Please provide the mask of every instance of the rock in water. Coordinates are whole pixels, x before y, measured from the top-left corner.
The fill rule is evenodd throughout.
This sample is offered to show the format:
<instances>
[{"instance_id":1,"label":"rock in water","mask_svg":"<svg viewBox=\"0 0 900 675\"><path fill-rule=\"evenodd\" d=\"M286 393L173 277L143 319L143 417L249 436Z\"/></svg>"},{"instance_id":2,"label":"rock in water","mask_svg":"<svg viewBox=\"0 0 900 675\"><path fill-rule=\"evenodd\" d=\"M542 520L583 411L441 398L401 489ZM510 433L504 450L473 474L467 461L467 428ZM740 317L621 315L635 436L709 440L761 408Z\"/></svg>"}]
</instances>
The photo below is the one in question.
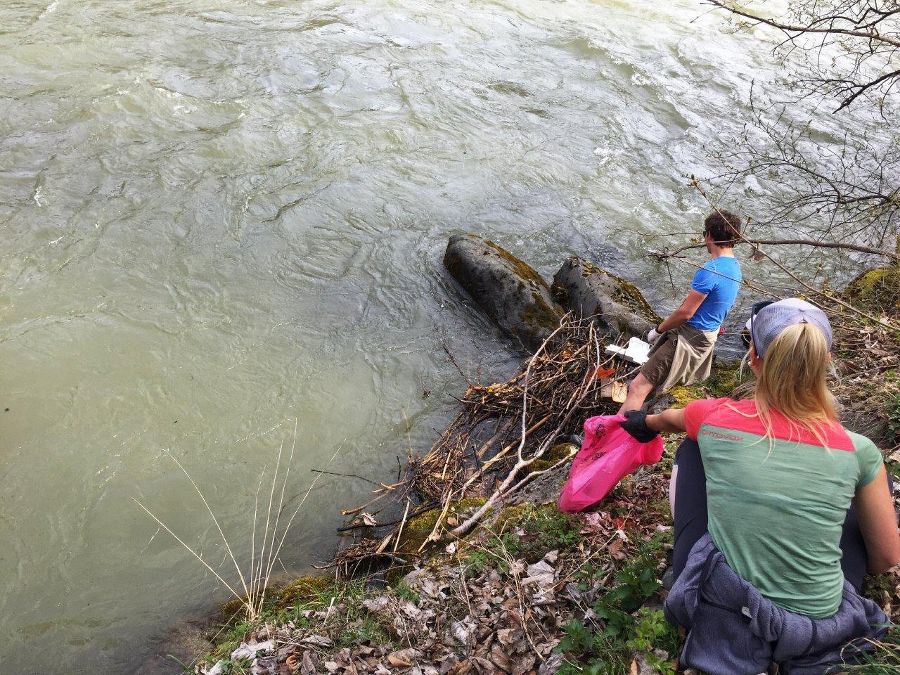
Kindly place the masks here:
<instances>
[{"instance_id":1,"label":"rock in water","mask_svg":"<svg viewBox=\"0 0 900 675\"><path fill-rule=\"evenodd\" d=\"M634 336L643 338L651 328L658 324L661 320L650 307L639 290L631 283L589 262L573 256L566 261L554 277L553 286L553 297L564 307L584 318L594 317L603 332L613 338Z\"/></svg>"},{"instance_id":2,"label":"rock in water","mask_svg":"<svg viewBox=\"0 0 900 675\"><path fill-rule=\"evenodd\" d=\"M505 331L533 352L558 325L563 312L553 301L548 284L534 269L493 242L473 234L463 234L450 237L443 261L446 268L485 313Z\"/></svg>"}]
</instances>

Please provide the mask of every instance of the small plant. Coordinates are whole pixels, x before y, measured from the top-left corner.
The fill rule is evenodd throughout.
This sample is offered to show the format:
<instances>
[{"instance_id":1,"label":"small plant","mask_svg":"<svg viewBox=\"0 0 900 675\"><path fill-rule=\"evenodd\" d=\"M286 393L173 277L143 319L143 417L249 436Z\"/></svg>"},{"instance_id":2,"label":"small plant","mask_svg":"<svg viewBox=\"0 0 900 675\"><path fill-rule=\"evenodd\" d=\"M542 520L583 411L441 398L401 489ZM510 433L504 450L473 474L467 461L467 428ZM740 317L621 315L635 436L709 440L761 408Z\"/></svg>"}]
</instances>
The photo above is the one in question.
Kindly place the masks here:
<instances>
[{"instance_id":1,"label":"small plant","mask_svg":"<svg viewBox=\"0 0 900 675\"><path fill-rule=\"evenodd\" d=\"M489 557L486 551L478 549L469 552L464 561L466 577L476 577L483 573L489 566Z\"/></svg>"},{"instance_id":2,"label":"small plant","mask_svg":"<svg viewBox=\"0 0 900 675\"><path fill-rule=\"evenodd\" d=\"M360 644L379 644L381 645L390 644L390 638L382 626L375 620L369 617L364 617L352 623L344 628L341 632L339 638L336 643L338 647L351 647Z\"/></svg>"},{"instance_id":3,"label":"small plant","mask_svg":"<svg viewBox=\"0 0 900 675\"><path fill-rule=\"evenodd\" d=\"M661 585L655 574L666 536L661 533L642 545L636 556L617 572L614 586L595 602L591 609L600 622L590 627L579 621L572 621L564 627L565 637L557 648L578 662L578 669L570 670L563 669L559 672L616 673L627 672L634 654L638 652L655 671L664 675L674 675L674 665L665 657L676 652L678 648L677 630L666 621L661 611L641 606L651 597L657 593Z\"/></svg>"},{"instance_id":4,"label":"small plant","mask_svg":"<svg viewBox=\"0 0 900 675\"><path fill-rule=\"evenodd\" d=\"M251 660L246 658L233 660L229 659L218 661L222 668L223 675L246 675L250 673L251 664Z\"/></svg>"},{"instance_id":5,"label":"small plant","mask_svg":"<svg viewBox=\"0 0 900 675\"><path fill-rule=\"evenodd\" d=\"M631 636L626 642L626 646L634 652L642 653L650 666L663 675L674 675L675 671L672 661L658 655L659 650L670 656L674 654L679 650L679 641L677 629L667 621L661 610L643 607L636 613L634 627Z\"/></svg>"},{"instance_id":6,"label":"small plant","mask_svg":"<svg viewBox=\"0 0 900 675\"><path fill-rule=\"evenodd\" d=\"M419 595L403 581L401 579L394 587L395 594L400 598L415 604L419 603L421 599Z\"/></svg>"},{"instance_id":7,"label":"small plant","mask_svg":"<svg viewBox=\"0 0 900 675\"><path fill-rule=\"evenodd\" d=\"M900 392L897 392L888 398L885 404L885 410L888 428L894 435L895 439L900 437Z\"/></svg>"},{"instance_id":8,"label":"small plant","mask_svg":"<svg viewBox=\"0 0 900 675\"><path fill-rule=\"evenodd\" d=\"M581 673L591 675L614 674L627 672L629 661L628 656L621 648L617 649L608 637L587 627L581 621L573 620L563 627L564 637L556 649L572 658L565 660L558 673L562 675L574 675Z\"/></svg>"}]
</instances>

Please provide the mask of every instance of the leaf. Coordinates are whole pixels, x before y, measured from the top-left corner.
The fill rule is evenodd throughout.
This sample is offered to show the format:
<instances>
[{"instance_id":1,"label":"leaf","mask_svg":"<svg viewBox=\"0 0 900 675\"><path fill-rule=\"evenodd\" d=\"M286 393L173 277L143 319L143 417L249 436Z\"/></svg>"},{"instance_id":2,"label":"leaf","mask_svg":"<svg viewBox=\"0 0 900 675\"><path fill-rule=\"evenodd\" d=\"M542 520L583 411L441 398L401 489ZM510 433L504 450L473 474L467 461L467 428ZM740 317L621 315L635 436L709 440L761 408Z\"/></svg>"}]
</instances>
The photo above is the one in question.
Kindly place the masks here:
<instances>
[{"instance_id":1,"label":"leaf","mask_svg":"<svg viewBox=\"0 0 900 675\"><path fill-rule=\"evenodd\" d=\"M625 559L628 556L622 551L623 545L622 539L617 538L612 541L613 542L609 545L608 550L610 554L614 559L621 560Z\"/></svg>"},{"instance_id":2,"label":"leaf","mask_svg":"<svg viewBox=\"0 0 900 675\"><path fill-rule=\"evenodd\" d=\"M388 655L387 659L390 665L397 667L411 667L412 665L415 654L415 650L409 649L399 650Z\"/></svg>"},{"instance_id":3,"label":"leaf","mask_svg":"<svg viewBox=\"0 0 900 675\"><path fill-rule=\"evenodd\" d=\"M604 379L609 378L615 374L616 370L615 368L611 368L600 366L598 366L594 373L594 379Z\"/></svg>"}]
</instances>

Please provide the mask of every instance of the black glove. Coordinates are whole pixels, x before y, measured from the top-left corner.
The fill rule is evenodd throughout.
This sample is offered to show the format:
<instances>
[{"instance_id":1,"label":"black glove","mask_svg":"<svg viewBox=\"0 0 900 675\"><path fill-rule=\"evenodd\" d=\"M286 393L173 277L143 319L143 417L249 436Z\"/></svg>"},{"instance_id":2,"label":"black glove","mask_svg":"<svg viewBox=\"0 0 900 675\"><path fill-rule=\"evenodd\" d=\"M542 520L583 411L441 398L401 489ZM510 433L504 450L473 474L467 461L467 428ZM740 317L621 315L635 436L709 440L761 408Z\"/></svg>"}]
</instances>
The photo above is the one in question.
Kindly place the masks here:
<instances>
[{"instance_id":1,"label":"black glove","mask_svg":"<svg viewBox=\"0 0 900 675\"><path fill-rule=\"evenodd\" d=\"M624 411L625 421L621 423L622 428L628 432L633 438L642 443L646 443L652 440L658 436L659 432L652 430L647 426L646 421L647 413L637 410Z\"/></svg>"}]
</instances>

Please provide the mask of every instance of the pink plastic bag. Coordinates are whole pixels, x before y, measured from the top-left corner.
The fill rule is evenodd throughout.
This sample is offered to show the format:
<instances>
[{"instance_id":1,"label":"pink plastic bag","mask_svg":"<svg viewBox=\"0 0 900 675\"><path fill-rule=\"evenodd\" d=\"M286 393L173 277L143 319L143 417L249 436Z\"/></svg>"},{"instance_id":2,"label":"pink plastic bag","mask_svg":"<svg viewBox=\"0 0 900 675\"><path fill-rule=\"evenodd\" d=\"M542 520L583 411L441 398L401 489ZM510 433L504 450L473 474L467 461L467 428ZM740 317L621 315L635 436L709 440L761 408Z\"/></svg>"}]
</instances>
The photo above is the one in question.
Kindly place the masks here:
<instances>
[{"instance_id":1,"label":"pink plastic bag","mask_svg":"<svg viewBox=\"0 0 900 675\"><path fill-rule=\"evenodd\" d=\"M563 488L557 505L560 511L572 513L581 511L599 502L612 490L622 477L632 472L640 465L656 463L661 458L664 448L663 440L658 436L648 443L640 443L619 425L626 419L623 415L591 417L584 422L584 440L582 447L573 460L568 479Z\"/></svg>"}]
</instances>

